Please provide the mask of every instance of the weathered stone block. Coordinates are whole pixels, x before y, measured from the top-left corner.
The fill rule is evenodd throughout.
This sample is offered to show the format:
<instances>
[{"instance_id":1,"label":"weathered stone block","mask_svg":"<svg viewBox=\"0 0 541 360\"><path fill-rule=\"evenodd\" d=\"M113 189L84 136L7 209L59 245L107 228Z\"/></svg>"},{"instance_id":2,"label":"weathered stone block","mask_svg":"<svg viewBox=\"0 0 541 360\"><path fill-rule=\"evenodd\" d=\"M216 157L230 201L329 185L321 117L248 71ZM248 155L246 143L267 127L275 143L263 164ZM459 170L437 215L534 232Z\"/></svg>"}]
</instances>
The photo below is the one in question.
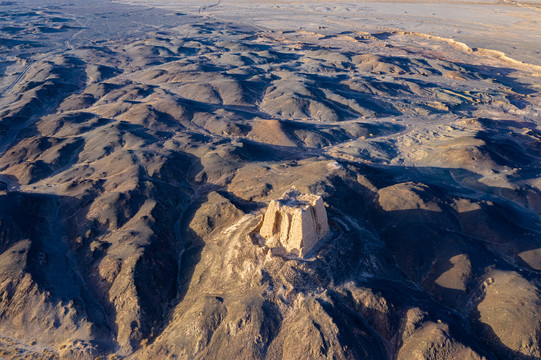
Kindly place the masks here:
<instances>
[{"instance_id":1,"label":"weathered stone block","mask_svg":"<svg viewBox=\"0 0 541 360\"><path fill-rule=\"evenodd\" d=\"M268 240L279 240L281 244L288 252L297 253L302 257L308 252L324 237L329 233L329 226L325 207L321 196L310 194L301 194L294 188L284 193L280 199L271 201L264 216L260 232L261 236Z\"/></svg>"}]
</instances>

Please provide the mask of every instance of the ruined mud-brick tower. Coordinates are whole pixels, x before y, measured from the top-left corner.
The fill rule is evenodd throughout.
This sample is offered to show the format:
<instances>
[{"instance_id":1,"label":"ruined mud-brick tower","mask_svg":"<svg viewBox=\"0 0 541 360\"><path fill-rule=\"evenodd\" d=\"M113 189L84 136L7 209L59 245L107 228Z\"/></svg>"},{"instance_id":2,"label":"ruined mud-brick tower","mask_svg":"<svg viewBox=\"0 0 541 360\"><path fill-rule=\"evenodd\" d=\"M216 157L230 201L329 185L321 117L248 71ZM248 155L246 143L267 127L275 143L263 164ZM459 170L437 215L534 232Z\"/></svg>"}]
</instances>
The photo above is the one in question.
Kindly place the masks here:
<instances>
[{"instance_id":1,"label":"ruined mud-brick tower","mask_svg":"<svg viewBox=\"0 0 541 360\"><path fill-rule=\"evenodd\" d=\"M267 240L277 238L285 249L290 252L303 256L308 252L324 237L329 233L329 226L325 207L321 196L310 194L301 194L294 187L292 189L283 194L280 199L271 201L266 211L261 228L260 233Z\"/></svg>"}]
</instances>

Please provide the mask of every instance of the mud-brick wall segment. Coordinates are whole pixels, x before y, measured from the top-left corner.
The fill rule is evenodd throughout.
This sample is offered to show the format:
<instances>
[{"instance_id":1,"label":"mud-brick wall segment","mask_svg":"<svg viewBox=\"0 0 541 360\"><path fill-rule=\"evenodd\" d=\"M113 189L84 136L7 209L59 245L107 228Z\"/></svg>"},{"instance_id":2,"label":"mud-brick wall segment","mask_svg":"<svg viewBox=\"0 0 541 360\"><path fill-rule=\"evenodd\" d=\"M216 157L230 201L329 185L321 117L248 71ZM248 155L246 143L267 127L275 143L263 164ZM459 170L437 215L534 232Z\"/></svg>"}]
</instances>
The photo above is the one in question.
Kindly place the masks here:
<instances>
[{"instance_id":1,"label":"mud-brick wall segment","mask_svg":"<svg viewBox=\"0 0 541 360\"><path fill-rule=\"evenodd\" d=\"M261 228L260 233L265 239L270 239L277 238L285 249L289 252L293 253L297 253L302 256L309 252L319 241L329 233L329 226L325 207L321 196L310 194L301 194L296 189L292 189L284 193L280 199L271 201L266 211Z\"/></svg>"}]
</instances>

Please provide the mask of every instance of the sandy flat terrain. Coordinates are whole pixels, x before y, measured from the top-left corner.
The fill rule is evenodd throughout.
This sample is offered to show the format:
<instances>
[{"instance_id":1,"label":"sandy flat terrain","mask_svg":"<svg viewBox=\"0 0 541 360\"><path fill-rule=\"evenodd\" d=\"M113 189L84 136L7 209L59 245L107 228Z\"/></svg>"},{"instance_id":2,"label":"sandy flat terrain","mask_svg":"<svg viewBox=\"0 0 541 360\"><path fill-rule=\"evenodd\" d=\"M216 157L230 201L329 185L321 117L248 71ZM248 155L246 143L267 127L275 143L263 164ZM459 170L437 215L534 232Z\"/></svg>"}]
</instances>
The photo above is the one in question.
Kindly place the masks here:
<instances>
[{"instance_id":1,"label":"sandy flat terrain","mask_svg":"<svg viewBox=\"0 0 541 360\"><path fill-rule=\"evenodd\" d=\"M415 1L288 1L284 0L266 1L226 0L218 2L204 2L153 0L134 0L126 2L141 4L190 13L199 13L214 18L228 20L237 23L251 24L272 30L325 30L333 32L342 31L361 30L365 31L398 29L410 32L417 32L451 38L465 43L469 46L498 50L522 61L541 65L541 2L537 1Z\"/></svg>"}]
</instances>

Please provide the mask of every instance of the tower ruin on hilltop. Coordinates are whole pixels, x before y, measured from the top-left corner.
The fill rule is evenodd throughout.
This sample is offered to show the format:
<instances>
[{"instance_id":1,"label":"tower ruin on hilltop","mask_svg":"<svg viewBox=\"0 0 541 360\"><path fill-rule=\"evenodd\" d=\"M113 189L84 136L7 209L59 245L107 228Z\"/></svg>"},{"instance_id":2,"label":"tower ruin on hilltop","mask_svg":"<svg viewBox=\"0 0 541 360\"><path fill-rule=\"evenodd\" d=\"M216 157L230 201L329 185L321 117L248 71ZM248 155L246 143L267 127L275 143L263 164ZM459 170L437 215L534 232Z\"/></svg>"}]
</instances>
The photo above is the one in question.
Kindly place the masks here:
<instances>
[{"instance_id":1,"label":"tower ruin on hilltop","mask_svg":"<svg viewBox=\"0 0 541 360\"><path fill-rule=\"evenodd\" d=\"M296 253L300 256L304 256L316 245L318 241L325 237L330 231L325 207L321 196L310 194L302 194L294 187L283 194L280 199L271 201L266 211L260 231L260 235L267 240L279 240L282 246L289 252Z\"/></svg>"}]
</instances>

